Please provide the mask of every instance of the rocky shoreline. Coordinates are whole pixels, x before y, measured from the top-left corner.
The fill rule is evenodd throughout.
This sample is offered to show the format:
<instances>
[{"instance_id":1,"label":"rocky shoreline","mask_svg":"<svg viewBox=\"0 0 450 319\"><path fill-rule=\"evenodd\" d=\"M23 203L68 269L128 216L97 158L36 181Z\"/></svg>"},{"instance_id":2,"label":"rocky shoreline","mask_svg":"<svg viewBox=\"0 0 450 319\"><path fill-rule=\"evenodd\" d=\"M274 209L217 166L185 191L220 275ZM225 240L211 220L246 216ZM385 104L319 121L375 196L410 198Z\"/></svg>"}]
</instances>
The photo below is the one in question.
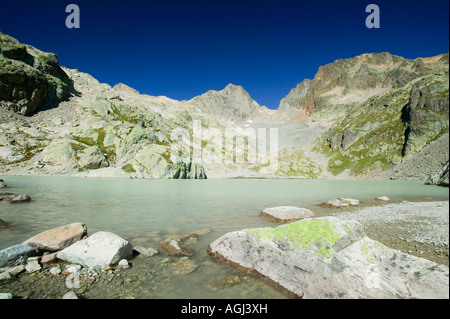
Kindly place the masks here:
<instances>
[{"instance_id":1,"label":"rocky shoreline","mask_svg":"<svg viewBox=\"0 0 450 319\"><path fill-rule=\"evenodd\" d=\"M314 279L303 278L300 282L296 276L303 271L285 272L281 278L274 277L269 267L260 268L242 264L218 249L218 243L224 242L224 238L234 238L234 233L228 233L199 251L191 248L198 238L210 233L212 229L204 229L180 236L171 236L162 241L158 247L144 247L135 245L114 234L100 231L88 236L86 225L78 223L63 226L40 233L24 242L0 251L0 298L60 299L73 298L103 299L154 298L154 291L148 287L148 281L152 282L155 290L164 282L178 280L189 274L201 271L206 273L217 264L212 261L234 265L235 274L209 279L209 289L214 295L231 286L244 291L250 286L259 291L259 282L272 283L286 297L325 298L448 298L448 265L449 241L448 231L449 219L448 214L449 202L417 202L389 203L388 197L379 197L376 201L380 204L358 209L359 200L342 198L331 200L316 214L309 210L296 207L275 207L264 209L259 216L272 222L274 228L249 229L236 232L243 241L230 251L234 254L247 244L249 251L245 255L257 264L265 260L296 261L289 254L299 237L289 237L288 232L283 232L287 237L280 242L276 241L265 257L261 255L261 237L270 242L268 235L278 232L279 227L296 228L295 235L302 236L311 233L319 242L326 241L326 246L317 246L317 251L302 250L301 254L321 255L323 260L316 260L316 269L323 269L336 286L314 294L304 287L299 291L292 287ZM349 275L350 267L328 270L326 265L335 260L354 265L361 262L361 258L352 254L344 258L346 249L360 245L367 264L356 267L382 280L398 282L394 288L385 286L375 293L364 291L348 284L340 286L339 272L345 268ZM322 237L320 228L298 227L303 221L326 225L338 223L339 237ZM400 292L404 278L414 279L405 271L397 271L405 261L420 279L416 284L408 284L411 294ZM394 275L382 273L373 274L373 269L383 269L380 260L391 260L397 258ZM442 289L442 276L447 276L447 297ZM416 288L431 284L435 280L436 287L423 290ZM345 239L352 229L359 230L349 239ZM425 274L424 268L436 270ZM290 270L308 267L298 265ZM329 203L341 204L333 207ZM198 253L204 258L198 260Z\"/></svg>"}]
</instances>

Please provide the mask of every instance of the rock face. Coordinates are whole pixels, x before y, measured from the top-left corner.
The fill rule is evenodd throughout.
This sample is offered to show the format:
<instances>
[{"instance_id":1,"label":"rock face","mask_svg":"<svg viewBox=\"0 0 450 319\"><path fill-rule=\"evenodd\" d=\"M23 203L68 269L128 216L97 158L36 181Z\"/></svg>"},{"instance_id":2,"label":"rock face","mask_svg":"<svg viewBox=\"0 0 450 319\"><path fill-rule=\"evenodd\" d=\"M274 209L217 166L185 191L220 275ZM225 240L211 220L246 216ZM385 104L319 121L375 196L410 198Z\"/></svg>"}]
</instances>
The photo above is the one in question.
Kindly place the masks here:
<instances>
[{"instance_id":1,"label":"rock face","mask_svg":"<svg viewBox=\"0 0 450 319\"><path fill-rule=\"evenodd\" d=\"M427 183L428 184L442 186L449 187L449 161L447 161L438 173L431 176L430 179Z\"/></svg>"},{"instance_id":2,"label":"rock face","mask_svg":"<svg viewBox=\"0 0 450 319\"><path fill-rule=\"evenodd\" d=\"M245 91L243 87L230 84L220 91L214 91L212 90L190 100L191 103L199 107L206 112L210 114L216 114L219 118L224 119L222 118L233 120L243 120L247 119L260 108L259 104L251 98L249 94Z\"/></svg>"},{"instance_id":3,"label":"rock face","mask_svg":"<svg viewBox=\"0 0 450 319\"><path fill-rule=\"evenodd\" d=\"M133 251L132 245L127 241L112 233L102 231L93 234L87 238L77 242L61 251L57 255L58 258L66 261L72 263L80 264L87 267L94 268L100 268L107 265L112 265L117 263L122 259L131 256Z\"/></svg>"},{"instance_id":4,"label":"rock face","mask_svg":"<svg viewBox=\"0 0 450 319\"><path fill-rule=\"evenodd\" d=\"M448 54L428 59L409 60L386 53L379 54L366 54L353 58L342 60L320 67L314 79L305 81L292 90L290 94L283 99L279 109L299 110L315 121L328 123L329 130L313 143L312 151L326 157L326 163L322 170L327 174L345 177L349 175L358 178L368 178L380 176L386 171L393 168L412 157L448 131L449 103L448 87L449 81ZM432 157L417 172L423 171L441 161Z\"/></svg>"},{"instance_id":5,"label":"rock face","mask_svg":"<svg viewBox=\"0 0 450 319\"><path fill-rule=\"evenodd\" d=\"M30 115L39 110L50 107L56 107L60 101L68 98L71 84L69 79L63 70L59 67L56 55L50 53L46 53L30 46L21 44L15 39L0 32L0 107L10 109L23 115Z\"/></svg>"},{"instance_id":6,"label":"rock face","mask_svg":"<svg viewBox=\"0 0 450 319\"><path fill-rule=\"evenodd\" d=\"M78 241L87 236L87 228L85 224L81 223L74 223L71 224L55 228L41 233L27 240L23 243L39 249L43 251L54 252L65 249L74 243Z\"/></svg>"},{"instance_id":7,"label":"rock face","mask_svg":"<svg viewBox=\"0 0 450 319\"><path fill-rule=\"evenodd\" d=\"M266 219L275 221L283 223L290 222L306 218L310 218L314 217L314 213L308 209L290 206L284 206L280 207L266 208L260 213L260 216Z\"/></svg>"},{"instance_id":8,"label":"rock face","mask_svg":"<svg viewBox=\"0 0 450 319\"><path fill-rule=\"evenodd\" d=\"M304 298L326 299L333 298L449 298L448 267L391 249L369 238L364 234L361 224L355 221L346 222L333 217L323 217L303 220L273 228L248 229L226 234L212 243L208 249L210 255L247 271L254 271L268 278L292 294Z\"/></svg>"},{"instance_id":9,"label":"rock face","mask_svg":"<svg viewBox=\"0 0 450 319\"><path fill-rule=\"evenodd\" d=\"M23 244L19 244L7 248L0 251L0 268L13 266L24 263L28 257L37 256L41 255L41 252L37 248L27 245Z\"/></svg>"}]
</instances>

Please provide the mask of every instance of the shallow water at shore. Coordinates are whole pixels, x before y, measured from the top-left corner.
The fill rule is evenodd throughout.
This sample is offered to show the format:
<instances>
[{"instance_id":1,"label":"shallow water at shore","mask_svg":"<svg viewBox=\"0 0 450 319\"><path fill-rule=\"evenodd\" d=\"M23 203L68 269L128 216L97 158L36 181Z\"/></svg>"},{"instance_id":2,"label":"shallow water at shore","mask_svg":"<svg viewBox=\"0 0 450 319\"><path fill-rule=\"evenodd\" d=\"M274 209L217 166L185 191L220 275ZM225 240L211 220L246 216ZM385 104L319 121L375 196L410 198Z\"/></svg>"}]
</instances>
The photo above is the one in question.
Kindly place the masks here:
<instances>
[{"instance_id":1,"label":"shallow water at shore","mask_svg":"<svg viewBox=\"0 0 450 319\"><path fill-rule=\"evenodd\" d=\"M411 201L447 201L449 197L448 188L425 185L421 182L401 181L344 181L271 179L255 180L162 180L94 179L63 177L28 177L10 176L4 178L9 187L0 191L30 195L32 199L31 203L11 204L5 201L0 202L0 218L10 224L12 228L0 231L0 249L19 243L42 231L74 222L85 222L89 234L99 231L110 231L130 241L134 245L158 248L159 242L170 236L180 236L207 227L212 231L189 244L195 254L191 258L199 267L190 274L175 277L167 275L168 268L164 268L163 257L158 255L147 259L139 257L133 262L133 267L126 272L140 278L139 288L129 293L135 298L285 298L286 296L257 279L239 274L240 283L224 288L217 288L212 283L219 278L235 274L229 267L212 262L206 252L208 245L225 233L245 228L274 226L278 225L259 218L259 212L267 207L292 205L311 209L317 216L331 215L337 211L315 206L323 201L340 197L355 198L362 201L361 207L382 204L372 199L386 194L392 202Z\"/></svg>"}]
</instances>

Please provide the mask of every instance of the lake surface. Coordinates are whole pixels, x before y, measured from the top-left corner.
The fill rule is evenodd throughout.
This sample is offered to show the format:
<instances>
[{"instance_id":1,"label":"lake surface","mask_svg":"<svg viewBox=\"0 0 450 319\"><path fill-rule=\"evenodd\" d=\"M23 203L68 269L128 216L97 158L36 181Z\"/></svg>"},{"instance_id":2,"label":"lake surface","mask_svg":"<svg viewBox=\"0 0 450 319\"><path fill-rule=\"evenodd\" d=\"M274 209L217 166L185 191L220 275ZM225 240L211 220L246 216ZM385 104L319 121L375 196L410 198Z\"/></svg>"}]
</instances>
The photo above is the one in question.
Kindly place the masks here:
<instances>
[{"instance_id":1,"label":"lake surface","mask_svg":"<svg viewBox=\"0 0 450 319\"><path fill-rule=\"evenodd\" d=\"M296 206L309 208L319 217L335 211L315 206L326 200L340 197L357 198L365 205L380 205L372 198L385 195L393 202L410 201L449 200L448 188L425 185L421 182L399 181L358 181L270 179L153 180L131 179L93 179L66 177L31 177L7 176L3 178L9 187L0 191L18 194L26 194L32 197L32 202L14 205L4 201L0 203L0 217L13 227L0 232L0 249L19 243L42 231L74 222L85 222L89 234L99 231L110 231L130 241L135 245L158 248L160 242L169 236L180 236L204 228L211 228L211 233L200 237L190 245L194 252L193 261L203 266L175 281L166 280L159 283L158 289L149 288L136 298L285 298L281 293L256 280L240 277L243 283L222 289L211 289L210 281L233 272L229 267L212 262L206 252L208 244L228 232L245 228L277 226L258 217L259 212L266 207L285 206Z\"/></svg>"}]
</instances>

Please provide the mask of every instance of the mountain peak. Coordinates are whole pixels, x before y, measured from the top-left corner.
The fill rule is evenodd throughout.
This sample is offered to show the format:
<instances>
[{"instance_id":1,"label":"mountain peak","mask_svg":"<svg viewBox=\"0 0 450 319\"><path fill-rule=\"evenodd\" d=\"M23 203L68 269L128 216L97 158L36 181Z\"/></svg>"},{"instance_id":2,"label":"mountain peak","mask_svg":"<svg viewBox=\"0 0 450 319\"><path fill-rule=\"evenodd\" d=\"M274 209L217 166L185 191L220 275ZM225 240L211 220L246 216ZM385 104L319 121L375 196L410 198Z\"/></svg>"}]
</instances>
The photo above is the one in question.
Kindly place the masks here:
<instances>
[{"instance_id":1,"label":"mountain peak","mask_svg":"<svg viewBox=\"0 0 450 319\"><path fill-rule=\"evenodd\" d=\"M241 86L230 83L223 89L219 91L211 90L190 100L189 102L197 106L207 113L216 115L222 118L233 120L246 120L254 111L260 107L258 103L252 99L249 93Z\"/></svg>"}]
</instances>

